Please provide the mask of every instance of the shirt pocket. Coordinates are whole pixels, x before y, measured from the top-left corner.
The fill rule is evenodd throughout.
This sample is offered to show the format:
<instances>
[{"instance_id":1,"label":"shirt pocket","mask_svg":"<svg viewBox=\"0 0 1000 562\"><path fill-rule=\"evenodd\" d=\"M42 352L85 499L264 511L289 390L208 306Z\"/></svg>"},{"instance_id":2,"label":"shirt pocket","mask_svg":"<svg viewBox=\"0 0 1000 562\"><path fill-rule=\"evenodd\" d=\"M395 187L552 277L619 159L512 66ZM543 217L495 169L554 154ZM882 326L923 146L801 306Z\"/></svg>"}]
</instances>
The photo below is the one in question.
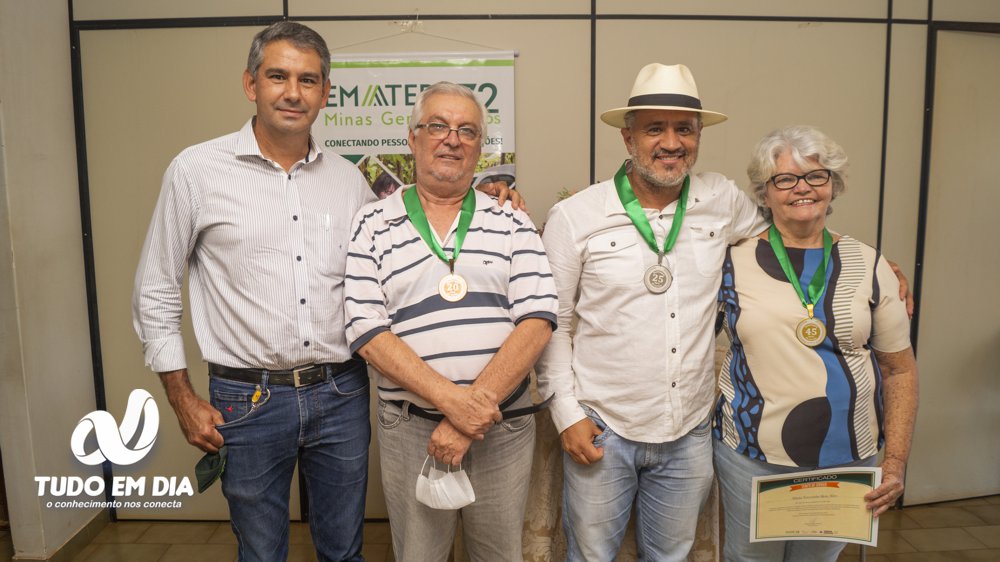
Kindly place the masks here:
<instances>
[{"instance_id":1,"label":"shirt pocket","mask_svg":"<svg viewBox=\"0 0 1000 562\"><path fill-rule=\"evenodd\" d=\"M587 241L587 246L590 264L600 281L607 285L617 286L632 285L641 281L643 273L641 247L635 232L627 230L619 230L594 236Z\"/></svg>"},{"instance_id":2,"label":"shirt pocket","mask_svg":"<svg viewBox=\"0 0 1000 562\"><path fill-rule=\"evenodd\" d=\"M328 228L324 228L324 224L320 223L317 236L319 262L316 269L321 274L332 278L338 281L342 280L345 274L347 255L347 245L350 234L342 225L332 225Z\"/></svg>"},{"instance_id":3,"label":"shirt pocket","mask_svg":"<svg viewBox=\"0 0 1000 562\"><path fill-rule=\"evenodd\" d=\"M704 277L711 277L719 275L723 262L727 245L724 233L725 224L721 223L704 223L691 225L690 230L696 270Z\"/></svg>"}]
</instances>

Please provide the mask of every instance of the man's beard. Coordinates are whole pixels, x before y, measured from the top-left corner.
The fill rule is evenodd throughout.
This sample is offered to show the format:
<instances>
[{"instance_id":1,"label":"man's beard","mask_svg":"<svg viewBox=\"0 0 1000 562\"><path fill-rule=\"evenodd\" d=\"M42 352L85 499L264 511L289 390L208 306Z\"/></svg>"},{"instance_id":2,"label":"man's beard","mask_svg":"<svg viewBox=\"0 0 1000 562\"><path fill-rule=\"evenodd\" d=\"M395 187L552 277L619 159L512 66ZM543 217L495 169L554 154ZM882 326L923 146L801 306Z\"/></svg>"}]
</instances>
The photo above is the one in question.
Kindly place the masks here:
<instances>
[{"instance_id":1,"label":"man's beard","mask_svg":"<svg viewBox=\"0 0 1000 562\"><path fill-rule=\"evenodd\" d=\"M638 157L638 151L633 143L629 147L632 168L640 177L652 187L662 189L674 188L681 185L696 160L696 156L692 158L690 153L684 149L672 152L658 150L652 154L648 165ZM670 171L658 172L654 166L655 159L662 154L681 155L680 166Z\"/></svg>"}]
</instances>

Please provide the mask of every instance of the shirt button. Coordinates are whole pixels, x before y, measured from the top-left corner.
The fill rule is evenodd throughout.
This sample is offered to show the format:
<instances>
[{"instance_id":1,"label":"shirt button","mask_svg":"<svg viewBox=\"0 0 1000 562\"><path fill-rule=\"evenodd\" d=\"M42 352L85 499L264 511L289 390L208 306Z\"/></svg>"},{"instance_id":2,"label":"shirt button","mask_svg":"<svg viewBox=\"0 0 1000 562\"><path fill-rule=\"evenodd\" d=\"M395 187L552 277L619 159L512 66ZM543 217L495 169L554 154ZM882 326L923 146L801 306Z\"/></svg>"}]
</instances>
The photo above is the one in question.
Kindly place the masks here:
<instances>
[{"instance_id":1,"label":"shirt button","mask_svg":"<svg viewBox=\"0 0 1000 562\"><path fill-rule=\"evenodd\" d=\"M302 298L301 300L300 298L300 304L304 304L306 303L306 299Z\"/></svg>"},{"instance_id":2,"label":"shirt button","mask_svg":"<svg viewBox=\"0 0 1000 562\"><path fill-rule=\"evenodd\" d=\"M308 340L306 341L304 341L304 347L309 347L310 343Z\"/></svg>"},{"instance_id":3,"label":"shirt button","mask_svg":"<svg viewBox=\"0 0 1000 562\"><path fill-rule=\"evenodd\" d=\"M677 382L673 382L671 385L672 388L675 388L677 384L675 383Z\"/></svg>"},{"instance_id":4,"label":"shirt button","mask_svg":"<svg viewBox=\"0 0 1000 562\"><path fill-rule=\"evenodd\" d=\"M710 231L710 237L714 237L715 234L713 230L711 233Z\"/></svg>"},{"instance_id":5,"label":"shirt button","mask_svg":"<svg viewBox=\"0 0 1000 562\"><path fill-rule=\"evenodd\" d=\"M671 318L675 318L676 314L672 312L670 315Z\"/></svg>"},{"instance_id":6,"label":"shirt button","mask_svg":"<svg viewBox=\"0 0 1000 562\"><path fill-rule=\"evenodd\" d=\"M302 261L302 257L300 256L296 256L296 260L298 261Z\"/></svg>"},{"instance_id":7,"label":"shirt button","mask_svg":"<svg viewBox=\"0 0 1000 562\"><path fill-rule=\"evenodd\" d=\"M677 349L675 348L671 348L671 352L674 353L678 352L677 351Z\"/></svg>"},{"instance_id":8,"label":"shirt button","mask_svg":"<svg viewBox=\"0 0 1000 562\"><path fill-rule=\"evenodd\" d=\"M298 216L297 215L293 215L293 221L297 221L298 220Z\"/></svg>"},{"instance_id":9,"label":"shirt button","mask_svg":"<svg viewBox=\"0 0 1000 562\"><path fill-rule=\"evenodd\" d=\"M615 247L616 246L616 242L612 241L610 244L611 247Z\"/></svg>"}]
</instances>

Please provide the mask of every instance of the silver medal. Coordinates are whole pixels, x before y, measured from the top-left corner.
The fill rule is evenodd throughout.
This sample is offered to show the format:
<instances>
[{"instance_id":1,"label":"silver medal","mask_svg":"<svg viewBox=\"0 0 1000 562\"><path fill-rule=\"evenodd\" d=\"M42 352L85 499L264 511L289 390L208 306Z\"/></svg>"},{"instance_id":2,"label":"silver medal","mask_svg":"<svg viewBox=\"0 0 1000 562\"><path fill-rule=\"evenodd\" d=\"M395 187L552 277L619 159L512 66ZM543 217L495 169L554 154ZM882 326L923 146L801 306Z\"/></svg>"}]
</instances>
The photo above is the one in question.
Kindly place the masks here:
<instances>
[{"instance_id":1,"label":"silver medal","mask_svg":"<svg viewBox=\"0 0 1000 562\"><path fill-rule=\"evenodd\" d=\"M672 283L672 275L668 268L660 264L656 264L648 268L644 274L643 281L647 289L654 294L660 294L666 292Z\"/></svg>"}]
</instances>

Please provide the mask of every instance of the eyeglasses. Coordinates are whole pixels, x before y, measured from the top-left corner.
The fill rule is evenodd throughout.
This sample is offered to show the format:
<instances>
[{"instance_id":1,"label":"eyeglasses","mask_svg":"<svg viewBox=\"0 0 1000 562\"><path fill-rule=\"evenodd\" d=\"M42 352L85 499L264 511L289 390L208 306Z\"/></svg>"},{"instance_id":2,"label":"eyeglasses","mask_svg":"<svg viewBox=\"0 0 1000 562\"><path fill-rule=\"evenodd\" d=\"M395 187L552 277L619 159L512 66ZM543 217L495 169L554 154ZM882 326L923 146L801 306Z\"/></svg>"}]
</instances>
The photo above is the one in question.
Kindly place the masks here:
<instances>
[{"instance_id":1,"label":"eyeglasses","mask_svg":"<svg viewBox=\"0 0 1000 562\"><path fill-rule=\"evenodd\" d=\"M831 178L832 172L827 169L819 169L808 172L803 175L799 175L788 173L777 174L771 177L770 180L774 187L780 190L788 190L797 186L800 180L804 180L809 185L813 187L820 187L826 184Z\"/></svg>"},{"instance_id":2,"label":"eyeglasses","mask_svg":"<svg viewBox=\"0 0 1000 562\"><path fill-rule=\"evenodd\" d=\"M480 133L476 128L465 126L454 128L446 124L438 122L432 122L416 125L413 129L426 129L429 137L435 140L440 140L444 139L450 135L452 131L456 132L461 140L465 142L473 142L480 138Z\"/></svg>"}]
</instances>

